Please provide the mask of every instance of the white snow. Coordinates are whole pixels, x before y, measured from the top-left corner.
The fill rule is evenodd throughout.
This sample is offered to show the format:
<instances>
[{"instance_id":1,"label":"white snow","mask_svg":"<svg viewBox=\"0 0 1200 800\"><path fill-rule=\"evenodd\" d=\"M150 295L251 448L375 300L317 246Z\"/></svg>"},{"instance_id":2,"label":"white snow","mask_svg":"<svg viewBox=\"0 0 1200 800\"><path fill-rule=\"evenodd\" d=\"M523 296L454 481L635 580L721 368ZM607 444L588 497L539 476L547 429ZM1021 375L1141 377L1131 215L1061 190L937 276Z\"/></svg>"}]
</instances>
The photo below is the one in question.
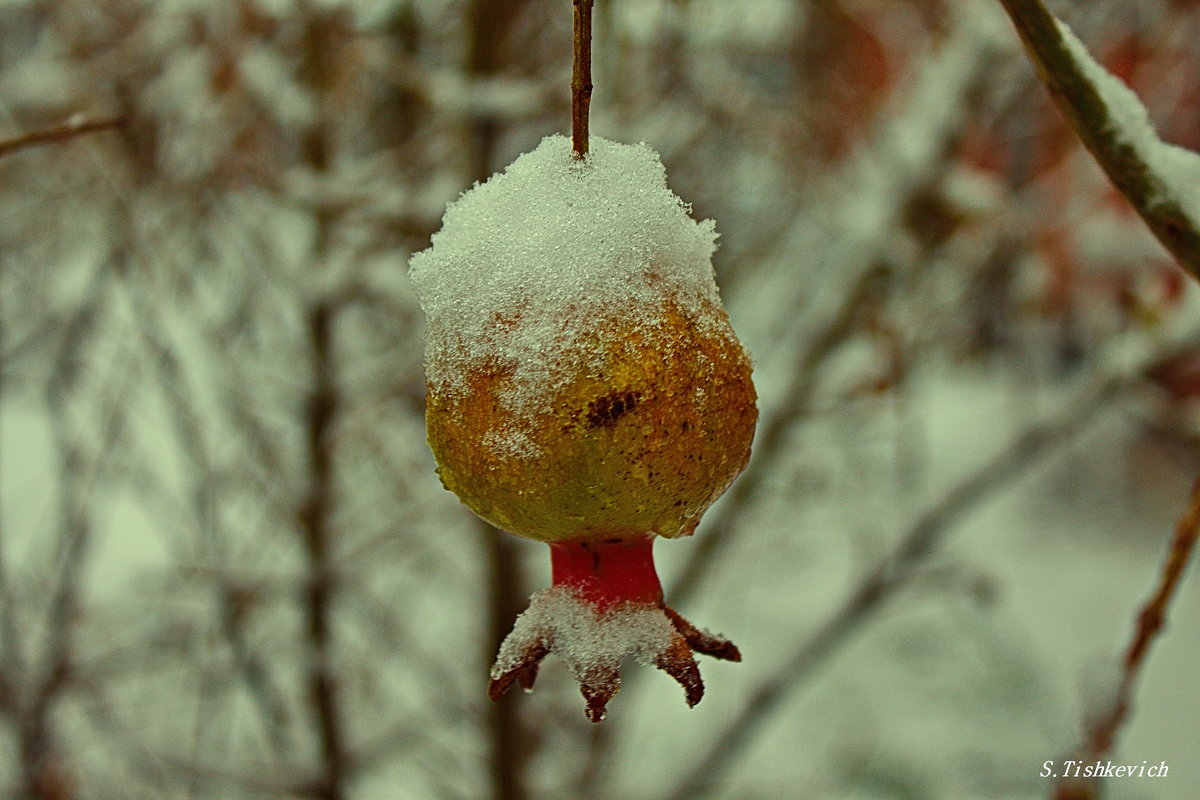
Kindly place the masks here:
<instances>
[{"instance_id":1,"label":"white snow","mask_svg":"<svg viewBox=\"0 0 1200 800\"><path fill-rule=\"evenodd\" d=\"M631 657L641 664L654 665L656 657L670 648L679 635L660 607L626 602L602 611L582 598L571 587L557 586L533 594L527 610L520 615L502 645L492 668L491 677L495 679L516 667L532 644L544 645L563 661L580 683L595 681L609 675L615 675L622 660Z\"/></svg>"},{"instance_id":2,"label":"white snow","mask_svg":"<svg viewBox=\"0 0 1200 800\"><path fill-rule=\"evenodd\" d=\"M1066 23L1056 20L1063 42L1088 81L1097 91L1109 112L1112 134L1135 151L1161 183L1165 194L1177 202L1196 227L1200 228L1200 154L1160 140L1146 108L1136 94L1122 81L1110 73L1092 57L1086 47Z\"/></svg>"},{"instance_id":3,"label":"white snow","mask_svg":"<svg viewBox=\"0 0 1200 800\"><path fill-rule=\"evenodd\" d=\"M632 328L649 318L668 295L704 323L706 311L718 302L711 261L716 237L713 221L695 222L687 207L666 185L664 168L656 152L644 144L626 145L591 136L589 153L583 161L573 158L569 139L557 135L545 138L535 150L519 157L505 171L476 186L448 205L440 232L434 234L431 247L411 257L410 274L427 318L426 372L429 383L445 394L463 390L466 371L487 366L513 369L510 388L500 399L519 415L535 413L554 389L595 364L607 336L625 338L630 327L597 326L599 311L608 319L615 313ZM580 337L603 337L589 348Z\"/></svg>"}]
</instances>

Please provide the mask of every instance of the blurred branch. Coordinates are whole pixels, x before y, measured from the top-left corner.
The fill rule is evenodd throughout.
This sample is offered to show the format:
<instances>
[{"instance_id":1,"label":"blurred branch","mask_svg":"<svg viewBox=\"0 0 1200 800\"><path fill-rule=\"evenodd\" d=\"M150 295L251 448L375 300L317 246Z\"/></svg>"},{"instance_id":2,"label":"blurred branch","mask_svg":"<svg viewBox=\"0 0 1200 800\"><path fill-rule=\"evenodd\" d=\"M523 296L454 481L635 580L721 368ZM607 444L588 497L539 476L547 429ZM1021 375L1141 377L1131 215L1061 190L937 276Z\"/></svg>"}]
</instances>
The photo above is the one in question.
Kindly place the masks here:
<instances>
[{"instance_id":1,"label":"blurred branch","mask_svg":"<svg viewBox=\"0 0 1200 800\"><path fill-rule=\"evenodd\" d=\"M941 43L893 111L893 118L878 131L872 150L849 162L831 186L862 185L865 191L879 192L889 213L872 220L864 229L859 211L846 211L841 218L852 220L851 227L838 231L837 263L822 271L821 293L796 297L796 302L810 304L800 312L790 307L785 340L777 345L780 352L794 351L802 354L789 371L792 377L777 401L769 405L760 398L763 416L750 464L720 503L711 511L679 580L667 592L674 606L684 608L721 552L737 538L739 516L767 489L767 480L786 453L787 430L807 411L807 401L817 387L815 371L853 332L860 306L879 291L878 284L895 244L895 232L915 198L922 196L943 172L971 112L978 108L990 73L981 67L992 44L986 34L977 33L963 11L955 40ZM794 272L783 274L790 285L773 285L771 303L792 296L803 283ZM781 252L793 248L799 253L815 244L801 235L782 235L777 245ZM839 200L858 208L863 198L855 191ZM912 150L896 148L895 141L919 141L923 147ZM815 211L811 208L798 229L806 230ZM837 213L822 207L821 213L837 219ZM947 104L948 90L955 100ZM886 172L876 162L887 163Z\"/></svg>"},{"instance_id":2,"label":"blurred branch","mask_svg":"<svg viewBox=\"0 0 1200 800\"><path fill-rule=\"evenodd\" d=\"M858 322L866 306L879 301L886 284L887 269L880 264L863 272L851 292L841 299L841 305L828 324L801 353L784 393L779 410L766 419L758 435L754 456L723 502L714 509L707 536L698 537L689 560L669 593L672 603L681 607L686 606L723 548L733 538L729 531L741 514L752 505L768 482L767 477L776 469L789 441L787 433L809 408L812 395L817 388L821 365L858 331Z\"/></svg>"},{"instance_id":3,"label":"blurred branch","mask_svg":"<svg viewBox=\"0 0 1200 800\"><path fill-rule=\"evenodd\" d=\"M190 484L190 514L180 515L184 519L191 519L200 533L201 544L215 564L226 564L224 540L218 528L221 480L211 461L195 392L188 385L179 355L168 339L164 306L131 290L130 300L139 310L139 327L149 360L156 369L164 405L174 424L181 451L188 460L192 472ZM246 613L259 592L254 579L234 577L222 570L213 576L212 587L222 630L229 644L240 675L259 711L267 738L277 756L287 752L288 711L282 692L276 685L268 662L253 651L245 631ZM150 490L155 474L147 474L136 484L143 488L143 497L167 494Z\"/></svg>"},{"instance_id":4,"label":"blurred branch","mask_svg":"<svg viewBox=\"0 0 1200 800\"><path fill-rule=\"evenodd\" d=\"M345 734L341 693L335 662L333 614L336 588L332 549L335 469L333 450L340 399L336 384L334 344L336 308L327 298L315 299L304 312L309 349L311 383L303 424L309 482L298 514L308 572L303 604L309 660L306 681L315 720L321 767L313 791L318 800L345 800L350 757ZM337 10L327 10L304 4L301 75L317 100L318 116L300 138L304 164L318 175L330 172L334 165L333 93L336 80L337 41L344 22ZM327 268L338 219L328 210L314 213L315 240L311 251L315 269Z\"/></svg>"},{"instance_id":5,"label":"blurred branch","mask_svg":"<svg viewBox=\"0 0 1200 800\"><path fill-rule=\"evenodd\" d=\"M7 554L8 550L7 531L4 521L5 506L0 501L0 715L15 713L15 683L23 670L14 603L15 597L10 582ZM0 421L4 418L6 394L4 353L7 342L7 323L6 310L3 306L4 296L0 294L0 360L0 395ZM4 472L0 472L0 498L4 497ZM0 454L4 453L5 439L0 439Z\"/></svg>"},{"instance_id":6,"label":"blurred branch","mask_svg":"<svg viewBox=\"0 0 1200 800\"><path fill-rule=\"evenodd\" d=\"M75 349L83 342L68 337L56 360L46 394L51 433L59 462L57 513L56 572L47 590L46 633L36 665L26 678L25 698L18 702L16 725L20 752L24 796L36 800L64 800L75 795L75 787L54 729L55 709L67 690L73 685L75 669L75 633L80 622L83 572L93 538L93 508L95 484L105 464L115 450L125 424L128 402L127 391L134 372L126 359L114 364L108 393L101 392L97 419L101 434L90 460L85 449L83 433L72 429L68 404L80 373L72 364L83 355Z\"/></svg>"},{"instance_id":7,"label":"blurred branch","mask_svg":"<svg viewBox=\"0 0 1200 800\"><path fill-rule=\"evenodd\" d=\"M41 145L63 142L90 133L118 128L126 123L126 117L115 117L91 119L81 116L75 116L64 123L44 129L30 132L8 139L0 140L0 158L22 150Z\"/></svg>"},{"instance_id":8,"label":"blurred branch","mask_svg":"<svg viewBox=\"0 0 1200 800\"><path fill-rule=\"evenodd\" d=\"M1079 59L1065 40L1057 18L1038 0L1000 0L1017 30L1040 77L1092 156L1164 247L1194 279L1200 280L1200 221L1191 217L1168 189L1166 179L1147 162L1146 154L1123 136L1122 125ZM1119 732L1130 714L1134 689L1150 646L1164 624L1167 610L1176 593L1200 531L1200 485L1198 481L1164 563L1155 595L1140 611L1131 643L1125 655L1121 682L1111 703L1088 726L1078 753L1082 760L1100 759L1111 752ZM1099 795L1099 778L1062 778L1053 789L1056 800L1091 800Z\"/></svg>"},{"instance_id":9,"label":"blurred branch","mask_svg":"<svg viewBox=\"0 0 1200 800\"><path fill-rule=\"evenodd\" d=\"M485 663L489 663L512 627L514 619L522 610L524 599L522 588L524 584L519 565L519 546L511 536L479 520L478 531L487 559L488 614L487 619ZM488 704L486 726L490 751L490 778L494 800L524 800L527 796L525 770L531 753L526 730L521 723L519 696L511 693Z\"/></svg>"},{"instance_id":10,"label":"blurred branch","mask_svg":"<svg viewBox=\"0 0 1200 800\"><path fill-rule=\"evenodd\" d=\"M524 583L520 570L517 545L509 536L480 521L478 529L487 577L485 600L488 609L485 621L485 646L482 677L524 603ZM524 800L528 797L526 769L531 753L526 730L521 723L517 698L510 695L487 705L484 711L484 728L488 753L486 774L492 800ZM469 41L466 66L472 80L491 77L505 70L509 40L529 0L473 0L468 7ZM492 173L494 153L503 127L495 117L477 116L471 120L468 133L471 144L468 166L473 180L484 181Z\"/></svg>"},{"instance_id":11,"label":"blurred branch","mask_svg":"<svg viewBox=\"0 0 1200 800\"><path fill-rule=\"evenodd\" d=\"M340 693L334 666L332 617L335 573L331 551L334 471L333 455L334 423L339 408L333 373L333 323L331 311L325 303L319 301L308 313L307 323L311 349L313 384L307 407L305 434L309 473L307 496L300 511L300 519L309 572L304 604L310 659L308 679L310 697L316 715L317 731L324 770L320 795L321 800L342 800L345 796L345 778L348 758L341 716Z\"/></svg>"},{"instance_id":12,"label":"blurred branch","mask_svg":"<svg viewBox=\"0 0 1200 800\"><path fill-rule=\"evenodd\" d=\"M1119 392L1133 384L1129 378L1110 378L1087 390L1066 405L1058 415L1025 431L1011 442L999 455L959 483L929 508L899 537L899 544L866 575L836 610L813 634L794 649L791 656L755 690L738 715L724 729L712 737L712 747L698 759L696 767L666 797L670 800L685 800L702 795L745 752L785 700L911 580L944 539L965 516L1051 454L1059 452L1085 432Z\"/></svg>"},{"instance_id":13,"label":"blurred branch","mask_svg":"<svg viewBox=\"0 0 1200 800\"><path fill-rule=\"evenodd\" d=\"M1189 217L1178 201L1165 191L1163 177L1157 174L1134 145L1121 137L1121 125L1064 40L1056 19L1040 0L1000 0L1021 37L1041 79L1096 161L1162 244L1195 279L1200 280L1200 222Z\"/></svg>"},{"instance_id":14,"label":"blurred branch","mask_svg":"<svg viewBox=\"0 0 1200 800\"><path fill-rule=\"evenodd\" d=\"M1124 657L1122 677L1114 699L1089 725L1078 753L1080 761L1090 762L1107 757L1114 746L1118 733L1130 715L1134 690L1151 645L1164 626L1169 606L1177 594L1184 572L1200 536L1200 479L1194 485L1187 510L1179 523L1161 570L1157 587L1152 597L1139 611L1131 641ZM1075 778L1064 777L1056 784L1054 796L1056 800L1093 800L1101 794L1099 777Z\"/></svg>"},{"instance_id":15,"label":"blurred branch","mask_svg":"<svg viewBox=\"0 0 1200 800\"><path fill-rule=\"evenodd\" d=\"M116 743L132 769L150 786L158 788L163 796L178 793L181 776L192 779L209 791L221 791L214 796L229 796L228 789L238 789L263 796L309 800L321 800L316 781L309 780L303 769L297 765L269 766L239 770L226 767L201 764L146 746L144 730L132 730L116 710L119 703L109 698L102 689L97 689L82 708L87 720L108 744ZM201 793L198 797L213 796Z\"/></svg>"}]
</instances>

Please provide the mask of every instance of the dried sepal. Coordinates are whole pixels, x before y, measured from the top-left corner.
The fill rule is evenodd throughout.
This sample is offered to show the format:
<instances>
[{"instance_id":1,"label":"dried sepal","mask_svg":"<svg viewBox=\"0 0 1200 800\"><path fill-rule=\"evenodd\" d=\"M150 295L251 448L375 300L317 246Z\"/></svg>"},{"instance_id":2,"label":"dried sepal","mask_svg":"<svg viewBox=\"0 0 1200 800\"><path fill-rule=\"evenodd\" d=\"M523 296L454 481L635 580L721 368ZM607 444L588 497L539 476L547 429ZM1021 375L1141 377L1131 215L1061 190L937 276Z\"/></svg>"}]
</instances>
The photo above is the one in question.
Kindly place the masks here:
<instances>
[{"instance_id":1,"label":"dried sepal","mask_svg":"<svg viewBox=\"0 0 1200 800\"><path fill-rule=\"evenodd\" d=\"M537 677L541 662L550 651L545 644L536 641L528 643L523 653L514 667L498 675L494 673L488 687L489 698L494 701L503 696L511 687L514 683L519 685L526 691L532 691Z\"/></svg>"},{"instance_id":2,"label":"dried sepal","mask_svg":"<svg viewBox=\"0 0 1200 800\"><path fill-rule=\"evenodd\" d=\"M678 631L686 641L692 651L722 660L737 662L742 660L740 651L734 643L727 639L697 628L672 608L664 606L664 611Z\"/></svg>"},{"instance_id":3,"label":"dried sepal","mask_svg":"<svg viewBox=\"0 0 1200 800\"><path fill-rule=\"evenodd\" d=\"M701 631L672 609L660 604L639 602L598 605L571 586L556 586L533 595L529 609L518 618L513 630L503 643L491 673L488 695L495 701L516 684L531 688L542 660L552 652L565 662L578 682L585 701L585 714L594 723L605 718L608 704L620 689L620 663L628 657L665 671L683 687L687 704L694 707L703 697L704 687L693 653L698 652L729 660L740 660L740 653L730 641Z\"/></svg>"}]
</instances>

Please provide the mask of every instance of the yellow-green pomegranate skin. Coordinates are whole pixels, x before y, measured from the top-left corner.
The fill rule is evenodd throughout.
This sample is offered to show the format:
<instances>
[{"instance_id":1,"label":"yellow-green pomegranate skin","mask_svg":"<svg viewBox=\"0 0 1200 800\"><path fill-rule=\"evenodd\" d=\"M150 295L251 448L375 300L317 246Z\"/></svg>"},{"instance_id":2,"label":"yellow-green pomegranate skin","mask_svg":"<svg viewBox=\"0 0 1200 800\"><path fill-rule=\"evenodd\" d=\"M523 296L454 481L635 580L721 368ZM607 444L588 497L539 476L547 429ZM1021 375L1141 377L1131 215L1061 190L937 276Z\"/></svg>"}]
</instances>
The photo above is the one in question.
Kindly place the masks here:
<instances>
[{"instance_id":1,"label":"yellow-green pomegranate skin","mask_svg":"<svg viewBox=\"0 0 1200 800\"><path fill-rule=\"evenodd\" d=\"M658 309L609 307L594 311L571 346L589 354L556 380L530 411L517 413L505 399L515 393L514 369L493 361L468 366L454 389L427 386L427 433L442 482L479 516L510 533L545 542L655 534L670 538L690 534L707 508L726 490L748 461L757 413L750 363L721 308L710 302L690 313L666 294ZM505 325L520 326L518 319L497 322L496 336L503 338Z\"/></svg>"}]
</instances>

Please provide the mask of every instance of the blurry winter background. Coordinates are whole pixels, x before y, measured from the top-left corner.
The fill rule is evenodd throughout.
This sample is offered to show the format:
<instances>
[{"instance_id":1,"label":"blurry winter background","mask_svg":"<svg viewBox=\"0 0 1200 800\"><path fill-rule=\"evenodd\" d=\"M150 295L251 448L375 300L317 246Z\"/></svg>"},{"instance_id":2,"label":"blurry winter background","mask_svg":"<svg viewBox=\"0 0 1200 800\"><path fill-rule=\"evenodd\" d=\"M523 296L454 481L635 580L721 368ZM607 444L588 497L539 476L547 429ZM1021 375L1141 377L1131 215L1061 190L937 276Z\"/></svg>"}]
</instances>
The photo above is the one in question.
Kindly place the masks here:
<instances>
[{"instance_id":1,"label":"blurry winter background","mask_svg":"<svg viewBox=\"0 0 1200 800\"><path fill-rule=\"evenodd\" d=\"M123 119L122 126L15 150L0 158L0 788L10 798L315 798L322 800L433 798L1022 798L1048 795L1042 763L1070 756L1086 714L1110 697L1123 648L1200 465L1200 305L1197 292L1114 192L1049 102L997 2L978 0L597 0L592 132L660 150L672 188L722 233L714 267L735 326L755 358L762 417L751 467L691 540L659 543L658 556L671 605L741 645L744 664L701 663L709 694L691 711L666 675L632 667L604 725L588 724L574 683L552 659L533 695L486 701L487 665L529 592L548 583L546 548L487 530L439 485L423 437L422 321L405 273L408 255L427 246L448 200L569 124L570 3L561 0L0 0L0 142L75 120ZM1194 0L1061 0L1053 5L1100 59L1141 94L1166 140L1200 147L1200 4ZM1114 798L1200 797L1195 728L1200 592L1192 582L1153 652L1116 757L1123 763L1168 763L1168 778L1115 781Z\"/></svg>"}]
</instances>

